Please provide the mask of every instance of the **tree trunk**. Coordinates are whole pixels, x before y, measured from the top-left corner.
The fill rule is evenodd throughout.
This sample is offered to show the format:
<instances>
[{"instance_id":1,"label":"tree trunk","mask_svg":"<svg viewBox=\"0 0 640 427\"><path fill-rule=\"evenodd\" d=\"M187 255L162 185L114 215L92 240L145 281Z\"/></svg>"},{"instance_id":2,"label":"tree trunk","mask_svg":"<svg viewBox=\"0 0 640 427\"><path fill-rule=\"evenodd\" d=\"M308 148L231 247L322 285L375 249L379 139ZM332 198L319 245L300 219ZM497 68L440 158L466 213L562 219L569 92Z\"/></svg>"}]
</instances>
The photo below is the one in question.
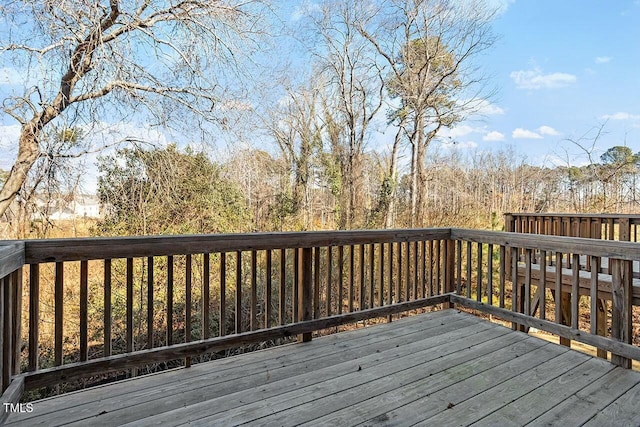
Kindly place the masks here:
<instances>
[{"instance_id":1,"label":"tree trunk","mask_svg":"<svg viewBox=\"0 0 640 427\"><path fill-rule=\"evenodd\" d=\"M28 173L40 155L39 148L37 141L38 131L34 130L34 126L30 124L22 126L19 142L18 156L0 192L0 217L5 213L19 192L26 180Z\"/></svg>"}]
</instances>

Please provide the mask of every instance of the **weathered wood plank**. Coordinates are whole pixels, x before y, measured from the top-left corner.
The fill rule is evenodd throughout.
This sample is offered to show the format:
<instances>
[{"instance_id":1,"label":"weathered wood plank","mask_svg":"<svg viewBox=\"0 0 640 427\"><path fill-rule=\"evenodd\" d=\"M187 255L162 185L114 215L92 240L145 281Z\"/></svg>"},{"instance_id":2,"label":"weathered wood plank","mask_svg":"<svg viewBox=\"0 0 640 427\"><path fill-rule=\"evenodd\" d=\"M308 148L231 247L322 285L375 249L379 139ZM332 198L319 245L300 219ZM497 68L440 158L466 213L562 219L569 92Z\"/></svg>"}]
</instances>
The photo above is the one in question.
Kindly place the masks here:
<instances>
[{"instance_id":1,"label":"weathered wood plank","mask_svg":"<svg viewBox=\"0 0 640 427\"><path fill-rule=\"evenodd\" d=\"M55 264L54 305L54 330L54 364L59 367L63 362L63 335L64 309L64 265L61 261Z\"/></svg>"},{"instance_id":2,"label":"weathered wood plank","mask_svg":"<svg viewBox=\"0 0 640 427\"><path fill-rule=\"evenodd\" d=\"M640 375L622 368L615 368L581 390L559 402L555 400L556 405L537 418L528 425L543 426L568 425L566 426L582 425L634 386L640 383Z\"/></svg>"},{"instance_id":3,"label":"weathered wood plank","mask_svg":"<svg viewBox=\"0 0 640 427\"><path fill-rule=\"evenodd\" d=\"M52 422L56 420L84 419L95 415L98 403L107 413L147 402L160 408L164 406L175 408L207 398L223 397L237 387L237 391L287 378L293 374L308 372L311 365L315 369L329 367L327 375L339 377L340 373L329 368L337 363L368 356L370 363L377 363L379 351L391 350L451 331L458 331L461 337L472 336L483 330L495 328L466 314L449 311L429 313L428 319L417 316L401 319L390 327L358 329L323 337L305 346L286 345L193 366L190 370L181 369L98 387L84 391L38 402L38 411L20 419L24 420L31 419L33 424ZM175 392L193 390L191 397ZM175 396L184 396L178 402ZM243 378L247 379L243 384L239 384Z\"/></svg>"},{"instance_id":4,"label":"weathered wood plank","mask_svg":"<svg viewBox=\"0 0 640 427\"><path fill-rule=\"evenodd\" d=\"M29 283L29 338L28 361L28 371L34 371L38 369L39 361L39 346L40 300L40 273L39 264L30 264Z\"/></svg>"},{"instance_id":5,"label":"weathered wood plank","mask_svg":"<svg viewBox=\"0 0 640 427\"><path fill-rule=\"evenodd\" d=\"M107 419L115 425L148 415L154 423L166 424L176 419L182 420L213 416L215 424L226 425L225 417L235 410L246 414L251 407L263 408L267 399L277 402L283 394L300 398L309 394L309 389L316 390L331 381L340 383L343 376L370 368L374 370L387 366L393 361L407 359L407 354L426 352L425 348L431 348L439 354L441 339L432 330L422 330L423 338L417 332L411 335L404 335L404 340L390 338L395 344L379 342L375 346L366 345L347 352L336 352L317 358L312 358L313 363L297 357L296 362L269 369L267 378L264 367L249 376L212 386L207 379L196 378L189 385L190 389L183 392L181 388L166 388L165 395L143 396L147 403L136 408L127 408L131 401L123 402L125 408L112 405L113 409ZM475 323L454 332L473 341L478 340L472 336L480 335L486 338L500 336L499 332L492 328L483 328ZM179 397L167 396L166 392L179 393ZM323 349L332 350L324 346L317 350L315 354L322 353ZM142 419L141 423L149 423L150 419ZM401 366L391 368L400 371ZM453 328L446 328L453 333ZM232 373L238 372L238 367Z\"/></svg>"},{"instance_id":6,"label":"weathered wood plank","mask_svg":"<svg viewBox=\"0 0 640 427\"><path fill-rule=\"evenodd\" d=\"M472 425L476 426L522 426L532 421L558 404L614 369L613 364L597 359L589 359L559 376L528 393L512 401L501 400L507 404Z\"/></svg>"},{"instance_id":7,"label":"weathered wood plank","mask_svg":"<svg viewBox=\"0 0 640 427\"><path fill-rule=\"evenodd\" d=\"M638 403L640 400L640 384L639 383L614 401L586 423L583 427L624 426L635 426L640 425L640 411L638 411Z\"/></svg>"},{"instance_id":8,"label":"weathered wood plank","mask_svg":"<svg viewBox=\"0 0 640 427\"><path fill-rule=\"evenodd\" d=\"M0 246L0 278L4 277L10 274L14 271L22 267L25 263L25 243L21 241L15 241L13 242L3 242Z\"/></svg>"},{"instance_id":9,"label":"weathered wood plank","mask_svg":"<svg viewBox=\"0 0 640 427\"><path fill-rule=\"evenodd\" d=\"M148 257L147 260L147 348L152 348L154 345L154 288L155 283L154 272L154 257ZM207 325L207 323L203 323L203 325Z\"/></svg>"},{"instance_id":10,"label":"weathered wood plank","mask_svg":"<svg viewBox=\"0 0 640 427\"><path fill-rule=\"evenodd\" d=\"M111 328L112 322L112 318L111 285L112 287L111 278L111 272L112 264L111 259L105 259L103 265L103 295L104 303L103 326L104 333L103 352L103 356L106 357L111 356L112 350Z\"/></svg>"},{"instance_id":11,"label":"weathered wood plank","mask_svg":"<svg viewBox=\"0 0 640 427\"><path fill-rule=\"evenodd\" d=\"M210 268L210 254L208 253L203 254L202 283L201 297L202 299L201 318L202 330L201 335L202 339L208 339L210 336L210 277L211 273Z\"/></svg>"},{"instance_id":12,"label":"weathered wood plank","mask_svg":"<svg viewBox=\"0 0 640 427\"><path fill-rule=\"evenodd\" d=\"M169 360L232 348L251 343L287 337L333 327L362 320L385 316L424 307L440 304L449 300L451 294L444 294L438 296L340 315L281 326L269 329L242 333L230 336L214 338L186 343L175 344L170 347L159 347L147 350L141 350L131 354L123 354L81 363L72 363L62 367L45 369L31 373L25 374L25 386L27 390L89 375L116 371L146 364Z\"/></svg>"},{"instance_id":13,"label":"weathered wood plank","mask_svg":"<svg viewBox=\"0 0 640 427\"><path fill-rule=\"evenodd\" d=\"M79 309L80 313L80 361L86 361L88 358L88 315L87 311L88 305L88 261L81 261L80 266L80 305Z\"/></svg>"},{"instance_id":14,"label":"weathered wood plank","mask_svg":"<svg viewBox=\"0 0 640 427\"><path fill-rule=\"evenodd\" d=\"M423 229L367 230L267 233L228 234L173 236L161 236L55 239L38 240L10 243L18 246L9 250L18 252L16 264L22 260L19 249L24 243L24 263L31 264L35 263L73 261L112 258L132 258L154 256L181 255L203 253L228 252L274 249L368 244L385 242L416 241L424 239L449 239L450 228L430 228Z\"/></svg>"},{"instance_id":15,"label":"weathered wood plank","mask_svg":"<svg viewBox=\"0 0 640 427\"><path fill-rule=\"evenodd\" d=\"M450 298L453 303L494 315L505 320L510 321L549 332L564 338L577 341L610 351L615 352L621 356L637 360L640 360L640 348L621 342L590 334L564 325L560 325L552 322L527 316L494 306L489 306L485 304L452 294Z\"/></svg>"},{"instance_id":16,"label":"weathered wood plank","mask_svg":"<svg viewBox=\"0 0 640 427\"><path fill-rule=\"evenodd\" d=\"M640 260L640 247L633 242L612 241L572 237L537 235L491 231L451 228L451 237L454 241L458 239L475 242L489 243L526 249L531 249L572 253L576 252L585 255L614 258L628 260Z\"/></svg>"},{"instance_id":17,"label":"weathered wood plank","mask_svg":"<svg viewBox=\"0 0 640 427\"><path fill-rule=\"evenodd\" d=\"M473 378L475 382L457 383L443 390L436 395L429 396L429 410L419 411L420 406L424 406L424 400L420 399L405 407L404 420L410 422L414 420L421 421L414 425L430 426L435 425L442 425L454 417L457 423L464 425L468 425L561 375L576 365L585 361L590 357L574 352L559 353L562 347L551 344L550 348L544 347L537 351L537 355L529 359L527 364L523 364L523 356L506 363L500 367L487 372L478 378ZM478 383L483 384L485 389L479 388ZM544 350L550 350L545 354L540 354ZM414 410L409 414L410 409Z\"/></svg>"},{"instance_id":18,"label":"weathered wood plank","mask_svg":"<svg viewBox=\"0 0 640 427\"><path fill-rule=\"evenodd\" d=\"M284 384L278 387L278 394L270 398L260 399L261 391L255 390L255 403L241 406L213 417L194 419L197 415L187 416L192 423L199 425L214 422L224 425L231 425L248 422L249 425L294 425L307 420L312 420L320 414L324 415L349 406L354 402L362 401L369 395L396 389L402 384L418 380L430 380L434 374L445 370L451 366L445 356L449 355L463 347L467 348L466 352L457 356L466 360L491 352L491 347L486 345L476 350L473 344L483 340L472 337L452 342L443 342L442 337L436 337L425 342L422 351L397 353L393 350L377 356L381 360L371 367L367 364L363 367L362 359L345 362L346 367L341 376L293 391L288 391ZM327 370L314 372L312 375L322 376ZM346 391L346 395L337 393L342 390Z\"/></svg>"}]
</instances>

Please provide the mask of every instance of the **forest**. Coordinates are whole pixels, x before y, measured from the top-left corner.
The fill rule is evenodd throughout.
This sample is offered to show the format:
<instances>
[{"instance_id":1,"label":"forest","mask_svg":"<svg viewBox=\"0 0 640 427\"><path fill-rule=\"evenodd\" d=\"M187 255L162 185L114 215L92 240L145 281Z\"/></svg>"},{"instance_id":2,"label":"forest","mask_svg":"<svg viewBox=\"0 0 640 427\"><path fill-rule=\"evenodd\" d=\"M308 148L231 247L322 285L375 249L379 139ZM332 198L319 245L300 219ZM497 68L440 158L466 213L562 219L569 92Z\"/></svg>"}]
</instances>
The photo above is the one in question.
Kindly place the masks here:
<instances>
[{"instance_id":1,"label":"forest","mask_svg":"<svg viewBox=\"0 0 640 427\"><path fill-rule=\"evenodd\" d=\"M631 212L637 205L638 156L623 142L603 149L601 139L608 123L597 123L581 139L563 141L583 154L581 161L531 162L515 147L469 150L451 132L490 113L497 90L477 60L499 40L492 24L502 11L483 2L333 0L296 6L287 22L277 5L261 1L189 2L191 6L144 2L137 8L130 4L85 5L80 1L53 6L16 2L2 7L8 26L0 51L8 63L40 69L38 86L19 86L4 99L3 113L20 124L15 163L0 173L0 231L5 238L66 236L207 233L257 231L459 226L500 229L504 212L538 211ZM56 207L85 192L97 192L101 205L101 218L71 230L50 218ZM31 14L40 24L17 28L15 18ZM289 48L290 55L272 56L274 50ZM86 186L87 175L97 181L95 188Z\"/></svg>"}]
</instances>

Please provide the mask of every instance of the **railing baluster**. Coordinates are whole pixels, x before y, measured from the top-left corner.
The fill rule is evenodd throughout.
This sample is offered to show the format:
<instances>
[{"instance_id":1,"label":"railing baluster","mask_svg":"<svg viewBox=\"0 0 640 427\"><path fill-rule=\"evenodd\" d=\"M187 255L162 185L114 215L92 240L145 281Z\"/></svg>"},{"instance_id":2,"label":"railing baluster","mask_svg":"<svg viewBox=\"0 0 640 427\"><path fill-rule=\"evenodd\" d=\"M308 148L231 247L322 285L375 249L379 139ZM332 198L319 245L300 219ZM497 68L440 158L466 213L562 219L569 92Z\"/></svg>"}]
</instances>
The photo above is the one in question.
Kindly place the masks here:
<instances>
[{"instance_id":1,"label":"railing baluster","mask_svg":"<svg viewBox=\"0 0 640 427\"><path fill-rule=\"evenodd\" d=\"M167 345L173 345L173 316L174 312L173 301L174 275L174 257L170 254L167 258L167 326L166 337Z\"/></svg>"},{"instance_id":2,"label":"railing baluster","mask_svg":"<svg viewBox=\"0 0 640 427\"><path fill-rule=\"evenodd\" d=\"M302 253L300 254L298 267L300 280L296 285L299 289L298 291L299 299L298 303L299 307L298 311L299 315L298 321L305 321L313 319L313 306L312 289L313 285L312 268L312 248L301 248L297 251ZM306 342L311 341L312 334L309 332L298 335L298 342Z\"/></svg>"},{"instance_id":3,"label":"railing baluster","mask_svg":"<svg viewBox=\"0 0 640 427\"><path fill-rule=\"evenodd\" d=\"M412 297L411 292L412 285L411 284L411 242L407 241L406 244L406 268L405 275L406 273L405 284L405 301L410 301Z\"/></svg>"},{"instance_id":4,"label":"railing baluster","mask_svg":"<svg viewBox=\"0 0 640 427\"><path fill-rule=\"evenodd\" d=\"M354 266L354 252L355 248L354 245L350 245L349 273L349 277L348 300L348 311L353 313L354 305L354 300L353 302L354 294L354 273L355 275Z\"/></svg>"},{"instance_id":5,"label":"railing baluster","mask_svg":"<svg viewBox=\"0 0 640 427\"><path fill-rule=\"evenodd\" d=\"M282 248L280 251L280 270L279 293L279 321L280 325L286 324L286 249Z\"/></svg>"},{"instance_id":6,"label":"railing baluster","mask_svg":"<svg viewBox=\"0 0 640 427\"><path fill-rule=\"evenodd\" d=\"M29 311L29 346L28 371L37 371L39 364L39 346L40 298L40 273L39 264L30 264L29 281Z\"/></svg>"},{"instance_id":7,"label":"railing baluster","mask_svg":"<svg viewBox=\"0 0 640 427\"><path fill-rule=\"evenodd\" d=\"M539 318L546 321L546 293L547 271L547 252L543 250L540 252L541 256L541 261L539 264L540 269L540 273L538 285L538 295L540 314Z\"/></svg>"},{"instance_id":8,"label":"railing baluster","mask_svg":"<svg viewBox=\"0 0 640 427\"><path fill-rule=\"evenodd\" d=\"M488 265L487 276L487 296L488 300L487 301L489 305L493 305L493 258L494 253L493 244L489 244L488 247L487 261Z\"/></svg>"},{"instance_id":9,"label":"railing baluster","mask_svg":"<svg viewBox=\"0 0 640 427\"><path fill-rule=\"evenodd\" d=\"M379 297L379 307L382 307L384 304L384 248L384 243L380 243L379 248L380 248L379 261L379 287L378 291Z\"/></svg>"},{"instance_id":10,"label":"railing baluster","mask_svg":"<svg viewBox=\"0 0 640 427\"><path fill-rule=\"evenodd\" d=\"M418 299L418 242L413 242L413 299Z\"/></svg>"},{"instance_id":11,"label":"railing baluster","mask_svg":"<svg viewBox=\"0 0 640 427\"><path fill-rule=\"evenodd\" d=\"M421 243L421 267L420 272L421 280L422 296L423 298L427 297L427 269L426 265L427 259L427 243L424 239Z\"/></svg>"},{"instance_id":12,"label":"railing baluster","mask_svg":"<svg viewBox=\"0 0 640 427\"><path fill-rule=\"evenodd\" d=\"M191 340L192 321L191 317L192 313L192 255L187 253L185 263L185 342L190 342ZM185 357L185 367L191 367L191 357Z\"/></svg>"},{"instance_id":13,"label":"railing baluster","mask_svg":"<svg viewBox=\"0 0 640 427\"><path fill-rule=\"evenodd\" d=\"M512 280L512 294L511 307L512 311L516 312L520 312L518 302L519 302L518 275L518 262L519 248L513 247L511 249ZM512 322L512 329L519 330L520 326L514 322Z\"/></svg>"},{"instance_id":14,"label":"railing baluster","mask_svg":"<svg viewBox=\"0 0 640 427\"><path fill-rule=\"evenodd\" d=\"M435 256L436 260L436 272L435 295L438 295L442 293L443 285L442 287L443 276L442 271L444 263L443 256L442 258L441 253L442 240L436 240L436 244L435 248L436 252Z\"/></svg>"},{"instance_id":15,"label":"railing baluster","mask_svg":"<svg viewBox=\"0 0 640 427\"><path fill-rule=\"evenodd\" d=\"M134 328L133 323L133 258L127 258L126 263L126 353L132 352L134 348L133 329Z\"/></svg>"},{"instance_id":16,"label":"railing baluster","mask_svg":"<svg viewBox=\"0 0 640 427\"><path fill-rule=\"evenodd\" d=\"M337 310L338 314L342 314L343 306L343 274L344 252L344 246L338 246L338 289L337 304L338 302Z\"/></svg>"},{"instance_id":17,"label":"railing baluster","mask_svg":"<svg viewBox=\"0 0 640 427\"><path fill-rule=\"evenodd\" d=\"M402 241L397 243L398 248L397 261L397 271L396 294L396 302L403 302L401 293L403 272L402 266L403 266L402 260L403 256L402 245Z\"/></svg>"},{"instance_id":18,"label":"railing baluster","mask_svg":"<svg viewBox=\"0 0 640 427\"><path fill-rule=\"evenodd\" d=\"M88 358L88 342L87 338L88 332L88 320L87 316L88 302L88 261L81 261L80 266L80 340L80 361L86 361Z\"/></svg>"},{"instance_id":19,"label":"railing baluster","mask_svg":"<svg viewBox=\"0 0 640 427\"><path fill-rule=\"evenodd\" d=\"M571 327L578 330L579 322L579 285L580 259L580 255L576 253L573 254L572 271L572 279L571 302Z\"/></svg>"},{"instance_id":20,"label":"railing baluster","mask_svg":"<svg viewBox=\"0 0 640 427\"><path fill-rule=\"evenodd\" d=\"M433 273L434 269L434 241L430 239L429 244L429 270L428 275L429 289L429 293L430 297L435 295L434 286L434 277Z\"/></svg>"},{"instance_id":21,"label":"railing baluster","mask_svg":"<svg viewBox=\"0 0 640 427\"><path fill-rule=\"evenodd\" d=\"M236 251L236 280L235 289L236 293L235 298L235 333L237 334L242 332L242 251Z\"/></svg>"},{"instance_id":22,"label":"railing baluster","mask_svg":"<svg viewBox=\"0 0 640 427\"><path fill-rule=\"evenodd\" d=\"M467 247L466 254L466 297L471 299L472 292L471 294L472 272L472 242L468 240L466 247Z\"/></svg>"},{"instance_id":23,"label":"railing baluster","mask_svg":"<svg viewBox=\"0 0 640 427\"><path fill-rule=\"evenodd\" d=\"M11 379L11 351L12 345L11 341L12 337L11 324L12 298L11 294L10 277L7 276L3 278L0 278L0 319L2 319L2 329L0 332L2 335L2 344L0 360L2 368L1 371L1 381L2 393L9 386Z\"/></svg>"},{"instance_id":24,"label":"railing baluster","mask_svg":"<svg viewBox=\"0 0 640 427\"><path fill-rule=\"evenodd\" d=\"M483 262L483 258L482 254L483 250L482 243L478 241L477 248L477 288L476 293L477 293L476 297L477 301L482 302L482 290L483 268L482 264Z\"/></svg>"},{"instance_id":25,"label":"railing baluster","mask_svg":"<svg viewBox=\"0 0 640 427\"><path fill-rule=\"evenodd\" d=\"M388 305L392 305L394 300L393 299L393 288L394 290L393 281L393 276L394 270L393 272L394 260L394 242L389 242L389 251L388 264L389 262L388 269L388 286L387 301ZM392 322L392 315L390 314L387 318L388 322Z\"/></svg>"},{"instance_id":26,"label":"railing baluster","mask_svg":"<svg viewBox=\"0 0 640 427\"><path fill-rule=\"evenodd\" d=\"M598 296L598 280L597 261L597 257L593 256L591 258L591 263L590 298L590 333L596 335L598 332L598 310L597 306Z\"/></svg>"},{"instance_id":27,"label":"railing baluster","mask_svg":"<svg viewBox=\"0 0 640 427\"><path fill-rule=\"evenodd\" d=\"M525 249L525 273L523 302L524 306L524 314L528 316L531 315L531 282L532 260L532 249Z\"/></svg>"},{"instance_id":28,"label":"railing baluster","mask_svg":"<svg viewBox=\"0 0 640 427\"><path fill-rule=\"evenodd\" d=\"M293 249L294 256L293 269L294 278L292 286L292 322L297 322L299 318L298 310L299 304L298 305L299 294L298 296L299 270L298 266L299 264L299 257L300 251L297 249Z\"/></svg>"},{"instance_id":29,"label":"railing baluster","mask_svg":"<svg viewBox=\"0 0 640 427\"><path fill-rule=\"evenodd\" d=\"M154 258L155 257L151 256L147 258L147 320L147 348L150 349L154 347L154 285ZM204 323L203 328L204 330Z\"/></svg>"},{"instance_id":30,"label":"railing baluster","mask_svg":"<svg viewBox=\"0 0 640 427\"><path fill-rule=\"evenodd\" d=\"M609 259L612 278L612 295L611 334L613 339L630 344L632 340L632 278L631 274L632 270L630 261L615 259ZM629 369L631 368L631 360L614 353L612 353L611 362L619 366Z\"/></svg>"},{"instance_id":31,"label":"railing baluster","mask_svg":"<svg viewBox=\"0 0 640 427\"><path fill-rule=\"evenodd\" d=\"M210 253L203 253L203 272L201 296L202 304L201 314L202 316L201 323L202 321L201 330L202 328L201 338L206 339L210 338L210 263Z\"/></svg>"},{"instance_id":32,"label":"railing baluster","mask_svg":"<svg viewBox=\"0 0 640 427\"><path fill-rule=\"evenodd\" d=\"M54 353L54 362L55 366L60 366L63 362L63 330L64 314L63 310L64 304L64 291L63 287L64 279L64 264L61 262L56 262L55 267L55 281L54 302L55 306L54 311L55 322Z\"/></svg>"},{"instance_id":33,"label":"railing baluster","mask_svg":"<svg viewBox=\"0 0 640 427\"><path fill-rule=\"evenodd\" d=\"M313 268L314 272L313 281L313 318L315 319L320 318L320 279L321 273L320 266L321 248L316 246L313 250L314 260L314 264Z\"/></svg>"},{"instance_id":34,"label":"railing baluster","mask_svg":"<svg viewBox=\"0 0 640 427\"><path fill-rule=\"evenodd\" d=\"M326 298L326 315L331 316L333 312L332 307L332 272L333 274L332 267L332 246L327 246L327 275Z\"/></svg>"},{"instance_id":35,"label":"railing baluster","mask_svg":"<svg viewBox=\"0 0 640 427\"><path fill-rule=\"evenodd\" d=\"M375 245L370 243L369 248L369 254L370 274L369 281L370 285L369 290L369 303L368 308L374 308L375 281L375 268L374 270L375 262Z\"/></svg>"},{"instance_id":36,"label":"railing baluster","mask_svg":"<svg viewBox=\"0 0 640 427\"><path fill-rule=\"evenodd\" d=\"M250 256L250 321L250 330L253 331L258 329L257 306L257 253L254 249Z\"/></svg>"},{"instance_id":37,"label":"railing baluster","mask_svg":"<svg viewBox=\"0 0 640 427\"><path fill-rule=\"evenodd\" d=\"M507 264L506 249L504 245L500 245L499 252L499 268L500 272L499 277L499 308L505 308L506 279L508 273L507 268Z\"/></svg>"},{"instance_id":38,"label":"railing baluster","mask_svg":"<svg viewBox=\"0 0 640 427\"><path fill-rule=\"evenodd\" d=\"M220 336L226 336L226 319L227 321L226 307L226 253L221 251L220 256L220 305L219 309L218 334Z\"/></svg>"},{"instance_id":39,"label":"railing baluster","mask_svg":"<svg viewBox=\"0 0 640 427\"><path fill-rule=\"evenodd\" d=\"M272 252L269 248L266 252L266 262L265 293L265 311L264 328L268 328L271 326L272 312Z\"/></svg>"},{"instance_id":40,"label":"railing baluster","mask_svg":"<svg viewBox=\"0 0 640 427\"><path fill-rule=\"evenodd\" d=\"M112 314L111 290L112 284L111 280L112 264L111 259L104 259L104 283L103 294L104 302L103 325L104 342L103 352L104 358L112 355L112 340L111 336Z\"/></svg>"},{"instance_id":41,"label":"railing baluster","mask_svg":"<svg viewBox=\"0 0 640 427\"><path fill-rule=\"evenodd\" d=\"M360 266L359 283L359 305L358 310L363 310L365 307L365 291L366 287L365 276L365 246L366 245L362 244L358 246L360 250L359 259L360 263L359 268Z\"/></svg>"},{"instance_id":42,"label":"railing baluster","mask_svg":"<svg viewBox=\"0 0 640 427\"><path fill-rule=\"evenodd\" d=\"M462 241L457 239L456 246L456 251L457 255L456 262L456 293L461 296L462 288L461 290L462 268Z\"/></svg>"}]
</instances>

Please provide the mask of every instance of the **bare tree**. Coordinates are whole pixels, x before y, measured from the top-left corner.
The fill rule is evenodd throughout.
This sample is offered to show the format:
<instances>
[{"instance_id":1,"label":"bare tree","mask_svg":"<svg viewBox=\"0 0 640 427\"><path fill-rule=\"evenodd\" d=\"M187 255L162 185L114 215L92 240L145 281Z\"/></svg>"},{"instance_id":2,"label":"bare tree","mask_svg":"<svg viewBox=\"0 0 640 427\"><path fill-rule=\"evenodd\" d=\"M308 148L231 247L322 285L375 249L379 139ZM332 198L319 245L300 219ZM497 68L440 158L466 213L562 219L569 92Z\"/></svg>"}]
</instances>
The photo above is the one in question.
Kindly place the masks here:
<instances>
[{"instance_id":1,"label":"bare tree","mask_svg":"<svg viewBox=\"0 0 640 427\"><path fill-rule=\"evenodd\" d=\"M326 1L319 16L312 15L313 28L319 36L319 42L313 47L315 56L318 60L327 83L324 89L322 116L324 120L329 152L334 156L340 172L341 188L337 196L339 203L339 228L346 229L364 225L364 188L365 162L364 155L367 141L370 137L370 127L376 115L383 105L384 95L383 69L378 64L377 53L358 31L357 25L358 19L365 19L370 12L368 0L347 1L343 0Z\"/></svg>"},{"instance_id":2,"label":"bare tree","mask_svg":"<svg viewBox=\"0 0 640 427\"><path fill-rule=\"evenodd\" d=\"M406 137L411 147L411 226L423 225L423 210L426 186L425 159L427 148L443 127L450 127L478 109L481 103L477 102L490 94L485 93L484 77L473 63L474 57L491 46L496 41L490 27L494 11L488 10L481 1L454 2L447 0L390 0L379 3L375 16L359 24L360 31L375 48L391 69L391 74L387 82L390 95L397 100L397 104L391 116L399 128L392 160L396 157L399 138Z\"/></svg>"},{"instance_id":3,"label":"bare tree","mask_svg":"<svg viewBox=\"0 0 640 427\"><path fill-rule=\"evenodd\" d=\"M4 2L0 7L4 30L0 32L0 56L5 64L12 64L30 80L23 93L4 99L2 110L21 125L17 157L0 191L0 216L5 212L25 181L28 172L42 154L43 131L55 123L61 128L94 123L103 120L113 123L127 118L162 126L182 123L189 127L205 129L220 118L221 114L239 103L227 91L239 88L236 82L239 69L236 65L240 55L260 47L257 38L261 31L258 22L265 16L263 3L258 0L129 0L78 0L62 1L52 0ZM223 77L216 71L225 70Z\"/></svg>"}]
</instances>

